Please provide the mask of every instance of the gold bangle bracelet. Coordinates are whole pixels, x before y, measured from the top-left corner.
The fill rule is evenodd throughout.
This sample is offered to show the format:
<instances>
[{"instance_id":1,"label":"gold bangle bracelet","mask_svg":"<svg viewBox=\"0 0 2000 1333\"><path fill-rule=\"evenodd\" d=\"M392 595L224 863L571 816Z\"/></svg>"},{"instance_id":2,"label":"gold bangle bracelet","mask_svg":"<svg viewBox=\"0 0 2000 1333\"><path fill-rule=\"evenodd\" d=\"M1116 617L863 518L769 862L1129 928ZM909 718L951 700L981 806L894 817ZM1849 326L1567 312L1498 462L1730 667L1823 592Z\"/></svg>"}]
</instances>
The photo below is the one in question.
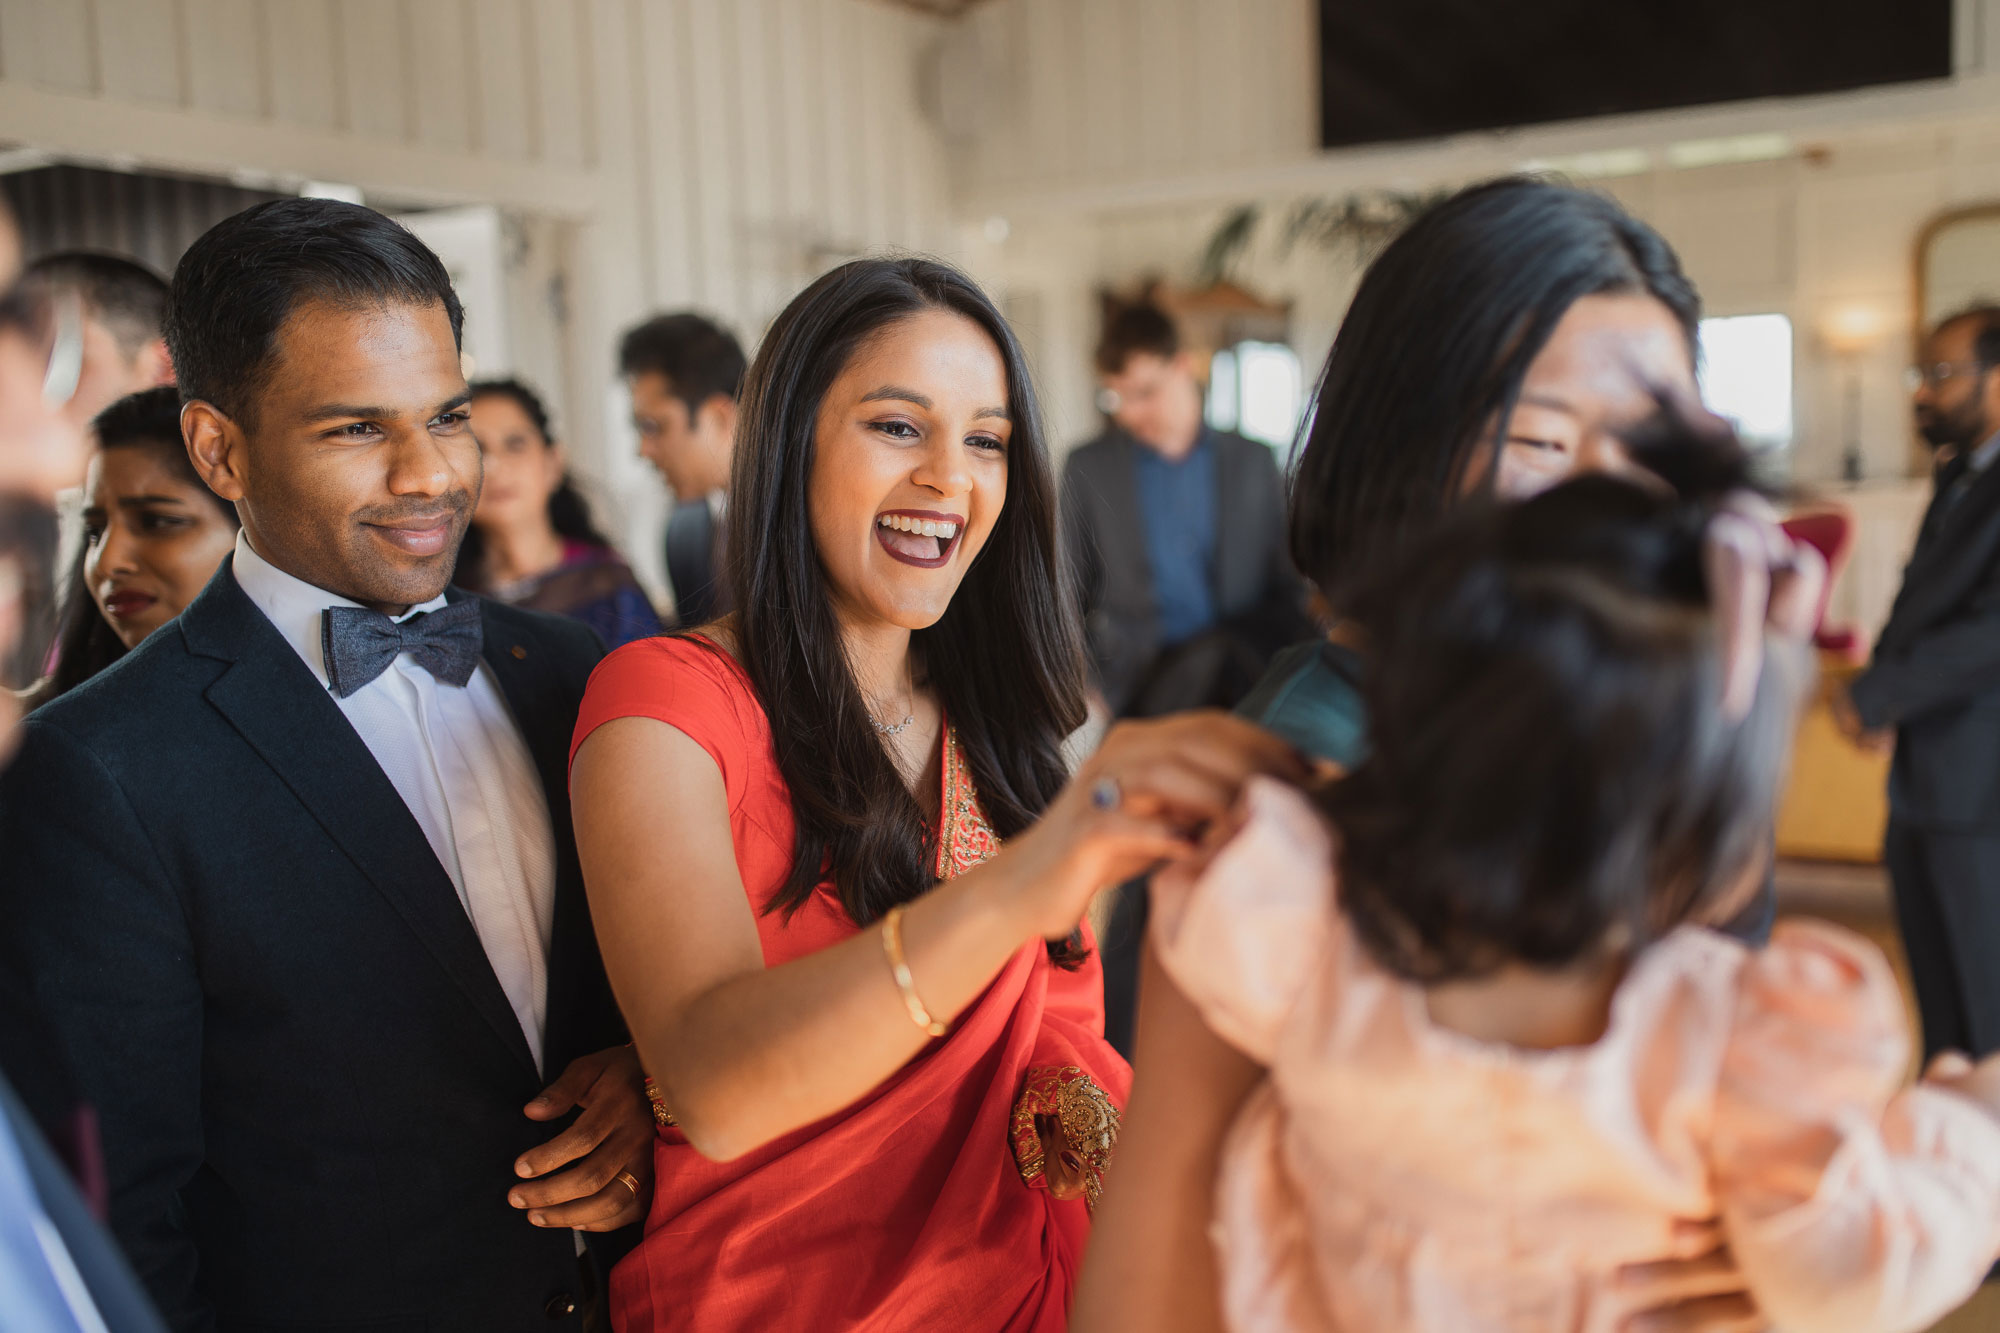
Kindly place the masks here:
<instances>
[{"instance_id":1,"label":"gold bangle bracelet","mask_svg":"<svg viewBox=\"0 0 2000 1333\"><path fill-rule=\"evenodd\" d=\"M948 1031L947 1025L935 1019L917 994L902 944L901 923L904 907L899 905L887 911L882 922L882 939L892 976L900 992L910 1017L915 1025L932 1037L943 1037Z\"/></svg>"}]
</instances>

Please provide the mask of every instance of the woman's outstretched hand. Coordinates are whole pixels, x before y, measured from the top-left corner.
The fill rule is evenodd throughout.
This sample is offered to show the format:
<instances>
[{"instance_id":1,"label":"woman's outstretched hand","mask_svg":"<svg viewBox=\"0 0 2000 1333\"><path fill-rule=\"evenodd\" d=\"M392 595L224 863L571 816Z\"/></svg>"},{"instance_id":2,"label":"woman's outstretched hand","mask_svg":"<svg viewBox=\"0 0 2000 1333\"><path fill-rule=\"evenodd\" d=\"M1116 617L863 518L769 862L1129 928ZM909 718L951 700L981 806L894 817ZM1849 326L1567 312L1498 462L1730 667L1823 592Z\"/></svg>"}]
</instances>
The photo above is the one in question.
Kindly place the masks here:
<instances>
[{"instance_id":1,"label":"woman's outstretched hand","mask_svg":"<svg viewBox=\"0 0 2000 1333\"><path fill-rule=\"evenodd\" d=\"M1117 724L1035 826L1012 841L1003 857L1012 863L1009 877L1032 929L1046 938L1061 938L1073 930L1097 891L1195 853L1202 829L1231 810L1245 781L1259 773L1302 784L1312 776L1306 760L1285 742L1251 723L1216 710Z\"/></svg>"}]
</instances>

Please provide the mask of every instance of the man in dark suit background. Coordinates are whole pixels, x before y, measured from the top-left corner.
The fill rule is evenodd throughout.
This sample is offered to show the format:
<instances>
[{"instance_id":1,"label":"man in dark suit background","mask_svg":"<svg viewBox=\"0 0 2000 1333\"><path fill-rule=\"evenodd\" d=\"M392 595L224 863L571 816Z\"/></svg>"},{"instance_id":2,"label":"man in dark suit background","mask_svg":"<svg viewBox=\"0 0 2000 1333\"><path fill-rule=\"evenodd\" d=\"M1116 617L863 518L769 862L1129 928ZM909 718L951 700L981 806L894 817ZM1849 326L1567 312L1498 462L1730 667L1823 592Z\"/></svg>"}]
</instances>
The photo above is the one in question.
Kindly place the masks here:
<instances>
[{"instance_id":1,"label":"man in dark suit background","mask_svg":"<svg viewBox=\"0 0 2000 1333\"><path fill-rule=\"evenodd\" d=\"M1095 354L1098 372L1113 405L1111 429L1073 450L1065 466L1061 507L1065 541L1075 574L1095 683L1111 716L1153 716L1193 707L1234 705L1261 678L1273 654L1313 632L1304 612L1304 585L1289 563L1283 482L1269 447L1206 424L1202 386L1169 316L1153 305L1126 306L1109 318ZM1140 954L1148 902L1143 879L1120 886L1100 942L1104 971L1107 1037L1121 1052L1131 1052Z\"/></svg>"},{"instance_id":2,"label":"man in dark suit background","mask_svg":"<svg viewBox=\"0 0 2000 1333\"><path fill-rule=\"evenodd\" d=\"M658 470L677 500L665 534L665 557L680 626L693 628L728 612L720 576L727 532L727 493L746 362L741 346L725 328L695 313L659 315L628 331L620 344L620 367L628 385L641 454Z\"/></svg>"},{"instance_id":3,"label":"man in dark suit background","mask_svg":"<svg viewBox=\"0 0 2000 1333\"><path fill-rule=\"evenodd\" d=\"M1957 1048L1978 1057L2000 1049L2000 466L2000 308L1978 307L1947 318L1930 335L1915 373L1914 407L1920 432L1941 455L1935 490L1889 621L1878 639L1871 662L1835 708L1849 734L1864 743L1895 743L1889 791L1891 813L1884 850L1923 1024L1926 1055Z\"/></svg>"},{"instance_id":4,"label":"man in dark suit background","mask_svg":"<svg viewBox=\"0 0 2000 1333\"><path fill-rule=\"evenodd\" d=\"M608 1251L582 1266L583 1232L611 1232L637 1221L650 1191L652 1118L596 953L567 814L566 749L584 682L602 649L585 627L448 591L448 576L481 484L459 356L460 308L441 263L402 227L361 206L301 198L260 205L215 227L187 252L174 278L167 330L186 399L182 427L194 465L244 521L237 551L191 608L118 665L29 718L18 758L0 780L0 964L28 982L102 1126L113 1229L175 1329L479 1330L576 1327Z\"/></svg>"},{"instance_id":5,"label":"man in dark suit background","mask_svg":"<svg viewBox=\"0 0 2000 1333\"><path fill-rule=\"evenodd\" d=\"M1096 682L1113 716L1148 716L1202 705L1229 706L1255 683L1276 651L1309 635L1303 588L1286 552L1283 484L1271 449L1243 437L1211 429L1204 420L1202 385L1169 317L1155 306L1128 306L1109 319L1095 358L1104 387L1115 400L1112 429L1073 451L1066 463L1062 506L1066 540L1077 577Z\"/></svg>"}]
</instances>

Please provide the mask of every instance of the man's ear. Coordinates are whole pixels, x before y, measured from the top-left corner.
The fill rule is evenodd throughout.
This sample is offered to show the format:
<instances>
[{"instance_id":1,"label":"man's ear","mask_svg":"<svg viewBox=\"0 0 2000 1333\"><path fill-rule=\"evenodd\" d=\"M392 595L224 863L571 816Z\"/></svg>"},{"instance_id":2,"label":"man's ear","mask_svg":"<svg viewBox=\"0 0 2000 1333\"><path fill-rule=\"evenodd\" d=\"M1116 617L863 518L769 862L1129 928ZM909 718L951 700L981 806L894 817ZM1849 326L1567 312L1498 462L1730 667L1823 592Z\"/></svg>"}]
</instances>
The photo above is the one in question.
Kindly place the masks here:
<instances>
[{"instance_id":1,"label":"man's ear","mask_svg":"<svg viewBox=\"0 0 2000 1333\"><path fill-rule=\"evenodd\" d=\"M231 503L239 502L246 493L246 454L244 434L236 422L212 404L198 399L184 404L181 413L182 436L191 464L216 496Z\"/></svg>"},{"instance_id":2,"label":"man's ear","mask_svg":"<svg viewBox=\"0 0 2000 1333\"><path fill-rule=\"evenodd\" d=\"M701 406L695 426L700 431L714 430L720 439L733 443L739 415L739 405L737 400L725 394L717 393L711 395Z\"/></svg>"}]
</instances>

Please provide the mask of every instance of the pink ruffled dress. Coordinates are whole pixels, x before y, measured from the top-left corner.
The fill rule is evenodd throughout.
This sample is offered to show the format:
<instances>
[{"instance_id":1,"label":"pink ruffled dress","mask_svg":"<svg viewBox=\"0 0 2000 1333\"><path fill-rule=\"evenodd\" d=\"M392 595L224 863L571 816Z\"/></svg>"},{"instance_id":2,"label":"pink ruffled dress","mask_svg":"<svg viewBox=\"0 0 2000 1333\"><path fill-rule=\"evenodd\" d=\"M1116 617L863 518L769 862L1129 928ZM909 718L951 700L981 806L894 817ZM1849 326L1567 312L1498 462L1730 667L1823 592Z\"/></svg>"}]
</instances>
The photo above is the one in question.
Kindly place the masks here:
<instances>
[{"instance_id":1,"label":"pink ruffled dress","mask_svg":"<svg viewBox=\"0 0 2000 1333\"><path fill-rule=\"evenodd\" d=\"M1155 881L1154 943L1166 968L1217 1033L1269 1068L1225 1142L1212 1232L1219 1252L1226 1323L1235 1331L1336 1330L1340 1333L1590 1333L1616 1325L1607 1286L1622 1265L1686 1256L1690 1221L1718 1219L1760 1306L1777 1327L1826 1333L1923 1329L1968 1297L2000 1250L2000 1123L1976 1102L1939 1088L1900 1087L1909 1059L1903 1003L1886 959L1864 939L1821 923L1784 923L1761 953L1708 930L1683 927L1641 954L1617 991L1607 1033L1591 1046L1537 1052L1481 1042L1433 1025L1422 990L1375 965L1337 908L1330 832L1300 795L1262 781L1248 791L1249 821L1200 876L1164 874Z\"/></svg>"}]
</instances>

